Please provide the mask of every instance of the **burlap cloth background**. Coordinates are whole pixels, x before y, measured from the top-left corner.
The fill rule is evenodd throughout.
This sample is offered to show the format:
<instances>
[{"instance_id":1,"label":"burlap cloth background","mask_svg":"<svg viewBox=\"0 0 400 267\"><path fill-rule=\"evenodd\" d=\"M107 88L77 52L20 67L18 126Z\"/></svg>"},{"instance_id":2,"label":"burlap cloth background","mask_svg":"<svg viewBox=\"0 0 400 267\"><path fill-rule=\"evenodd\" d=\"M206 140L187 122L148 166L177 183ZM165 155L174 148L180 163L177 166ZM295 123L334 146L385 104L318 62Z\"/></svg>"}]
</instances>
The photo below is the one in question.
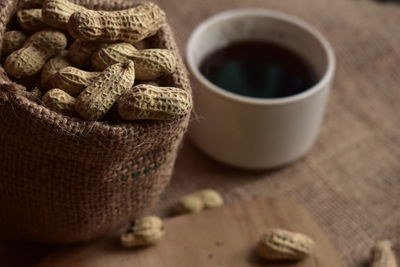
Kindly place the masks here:
<instances>
[{"instance_id":1,"label":"burlap cloth background","mask_svg":"<svg viewBox=\"0 0 400 267\"><path fill-rule=\"evenodd\" d=\"M250 172L233 169L213 161L202 154L186 140L178 158L172 181L157 210L158 214L165 214L169 206L185 193L198 188L213 187L223 191L229 203L257 195L283 195L296 199L305 204L339 251L349 267L364 267L369 257L369 249L376 239L389 238L395 242L398 256L400 249L400 4L380 4L367 0L211 0L196 1L176 0L158 0L159 4L167 11L168 19L174 30L182 53L189 35L195 25L209 16L223 10L242 7L260 7L281 10L303 18L315 25L326 35L335 48L338 60L336 79L319 139L315 147L305 158L283 169L271 172Z\"/></svg>"},{"instance_id":2,"label":"burlap cloth background","mask_svg":"<svg viewBox=\"0 0 400 267\"><path fill-rule=\"evenodd\" d=\"M400 249L400 4L381 4L367 0L207 0L200 1L159 0L160 5L167 11L182 53L191 30L207 17L223 10L242 7L260 7L281 10L305 19L313 24L328 37L336 51L338 62L336 77L322 130L317 144L308 156L288 167L272 172L251 172L236 170L213 161L200 153L190 142L186 142L180 154L171 184L160 205L159 211L164 212L182 193L204 187L214 187L221 190L230 202L246 199L256 195L283 195L296 199L305 204L339 251L348 266L363 266L369 257L369 249L376 239L389 238L396 243L395 247L399 257Z\"/></svg>"}]
</instances>

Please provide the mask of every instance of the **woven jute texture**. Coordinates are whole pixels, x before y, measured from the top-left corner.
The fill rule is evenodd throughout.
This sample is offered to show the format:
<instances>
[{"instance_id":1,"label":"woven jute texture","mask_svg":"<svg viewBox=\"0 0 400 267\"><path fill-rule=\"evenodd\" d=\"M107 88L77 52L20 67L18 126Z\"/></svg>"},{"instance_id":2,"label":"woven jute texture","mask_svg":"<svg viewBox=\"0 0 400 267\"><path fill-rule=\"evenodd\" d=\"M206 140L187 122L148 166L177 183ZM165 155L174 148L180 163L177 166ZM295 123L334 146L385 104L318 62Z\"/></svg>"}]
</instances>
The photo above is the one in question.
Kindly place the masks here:
<instances>
[{"instance_id":1,"label":"woven jute texture","mask_svg":"<svg viewBox=\"0 0 400 267\"><path fill-rule=\"evenodd\" d=\"M208 17L221 11L238 8L267 8L288 13L306 20L320 30L332 44L337 57L337 70L325 117L317 143L306 157L279 170L259 172L242 171L219 164L200 153L190 142L185 143L178 159L171 185L160 203L159 212L165 211L184 194L193 190L210 187L220 190L228 202L242 201L255 196L282 196L292 198L306 206L316 221L322 228L349 267L368 267L369 253L375 241L382 239L391 239L400 261L400 2L396 1L382 3L372 0L207 0L200 1L159 0L158 2L169 15L169 21L176 32L181 50L185 47L187 39L195 26Z\"/></svg>"},{"instance_id":2,"label":"woven jute texture","mask_svg":"<svg viewBox=\"0 0 400 267\"><path fill-rule=\"evenodd\" d=\"M169 181L181 139L187 127L189 115L170 121L149 121L125 123L112 125L100 122L88 122L60 115L25 98L24 87L10 81L2 67L0 70L0 237L58 243L80 241L95 238L123 224L139 215L154 204ZM178 54L176 45L169 26L165 24L153 40L160 47L173 50L178 59L177 71L168 80L168 85L190 90L185 68ZM40 1L8 1L0 1L0 41L11 16L20 8L40 6ZM81 0L77 2L90 8L110 10L126 8L135 5L131 1Z\"/></svg>"}]
</instances>

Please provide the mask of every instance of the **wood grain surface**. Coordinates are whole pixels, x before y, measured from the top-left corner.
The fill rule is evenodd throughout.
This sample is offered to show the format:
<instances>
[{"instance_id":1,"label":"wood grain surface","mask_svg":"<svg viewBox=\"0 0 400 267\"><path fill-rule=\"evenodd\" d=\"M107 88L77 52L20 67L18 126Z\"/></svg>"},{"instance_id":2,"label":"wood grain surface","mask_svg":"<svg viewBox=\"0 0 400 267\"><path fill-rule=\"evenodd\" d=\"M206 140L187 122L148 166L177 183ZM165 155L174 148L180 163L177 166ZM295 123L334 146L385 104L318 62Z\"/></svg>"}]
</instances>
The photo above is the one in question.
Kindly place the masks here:
<instances>
[{"instance_id":1,"label":"wood grain surface","mask_svg":"<svg viewBox=\"0 0 400 267\"><path fill-rule=\"evenodd\" d=\"M196 214L180 216L165 220L166 236L155 246L142 249L123 249L119 246L117 238L104 240L87 245L79 246L61 250L51 255L41 263L37 267L67 267L71 266L80 267L107 267L111 266L126 267L188 267L203 267L207 266L224 267L266 266L275 267L344 267L340 261L338 255L322 232L308 214L304 208L287 199L281 198L267 198L240 202L230 205ZM271 227L278 227L305 233L312 237L317 244L315 254L302 261L294 262L275 263L267 262L259 258L255 252L254 247L263 231Z\"/></svg>"}]
</instances>

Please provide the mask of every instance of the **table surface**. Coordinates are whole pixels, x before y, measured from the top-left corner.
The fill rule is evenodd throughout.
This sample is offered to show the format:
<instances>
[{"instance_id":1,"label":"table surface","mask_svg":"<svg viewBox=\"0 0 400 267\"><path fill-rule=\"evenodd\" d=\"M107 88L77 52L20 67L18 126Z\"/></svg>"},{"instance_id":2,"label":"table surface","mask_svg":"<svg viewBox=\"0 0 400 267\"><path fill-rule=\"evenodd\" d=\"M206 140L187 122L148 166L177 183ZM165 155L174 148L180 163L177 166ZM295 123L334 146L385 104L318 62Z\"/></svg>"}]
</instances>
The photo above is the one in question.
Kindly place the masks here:
<instances>
[{"instance_id":1,"label":"table surface","mask_svg":"<svg viewBox=\"0 0 400 267\"><path fill-rule=\"evenodd\" d=\"M295 163L280 169L271 171L247 171L235 169L216 162L203 154L187 139L183 143L175 168L172 181L154 212L165 216L169 207L182 195L197 189L209 187L222 191L228 203L253 197L278 195L292 198L305 205L333 243L348 266L364 266L369 258L369 250L376 240L388 238L394 242L396 251L400 252L400 88L400 5L393 3L380 3L370 0L301 0L293 1L271 0L205 0L201 1L159 0L160 6L165 9L176 36L182 55L188 37L193 28L204 19L223 10L246 7L269 8L286 12L304 19L313 24L328 37L336 52L338 64L334 86L330 97L324 122L317 143L308 155ZM38 261L57 248L27 245L0 247L0 266L25 266Z\"/></svg>"},{"instance_id":2,"label":"table surface","mask_svg":"<svg viewBox=\"0 0 400 267\"><path fill-rule=\"evenodd\" d=\"M268 197L238 202L218 208L207 210L201 213L177 216L164 220L166 234L156 246L138 250L132 249L121 249L115 239L108 238L87 244L78 245L53 253L40 263L37 267L108 267L112 266L121 267L179 267L183 266L198 267L325 267L344 267L337 253L305 209L290 199L280 197L276 198ZM317 245L312 255L300 261L273 262L264 260L258 256L254 248L265 229L278 227L305 234L312 238Z\"/></svg>"}]
</instances>

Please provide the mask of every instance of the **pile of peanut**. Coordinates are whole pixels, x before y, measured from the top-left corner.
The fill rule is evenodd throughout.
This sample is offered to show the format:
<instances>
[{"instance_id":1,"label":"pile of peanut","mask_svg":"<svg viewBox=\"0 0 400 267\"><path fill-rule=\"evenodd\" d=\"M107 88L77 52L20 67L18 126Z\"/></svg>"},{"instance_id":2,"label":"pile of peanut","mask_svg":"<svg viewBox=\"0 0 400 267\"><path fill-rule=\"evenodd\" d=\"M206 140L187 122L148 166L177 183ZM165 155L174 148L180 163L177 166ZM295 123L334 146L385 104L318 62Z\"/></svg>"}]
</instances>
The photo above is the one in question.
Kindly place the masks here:
<instances>
[{"instance_id":1,"label":"pile of peanut","mask_svg":"<svg viewBox=\"0 0 400 267\"><path fill-rule=\"evenodd\" d=\"M191 109L191 98L187 90L163 85L164 78L175 72L177 63L173 52L166 49L150 47L150 38L156 34L165 22L165 14L155 3L146 3L126 10L112 11L91 10L65 0L45 0L41 8L19 10L16 15L19 26L15 29L5 32L2 45L2 55L6 56L4 62L4 69L12 79L30 88L31 97L48 108L64 115L78 117L92 121L100 120L113 110L117 110L120 119L125 120L169 120L187 114Z\"/></svg>"}]
</instances>

